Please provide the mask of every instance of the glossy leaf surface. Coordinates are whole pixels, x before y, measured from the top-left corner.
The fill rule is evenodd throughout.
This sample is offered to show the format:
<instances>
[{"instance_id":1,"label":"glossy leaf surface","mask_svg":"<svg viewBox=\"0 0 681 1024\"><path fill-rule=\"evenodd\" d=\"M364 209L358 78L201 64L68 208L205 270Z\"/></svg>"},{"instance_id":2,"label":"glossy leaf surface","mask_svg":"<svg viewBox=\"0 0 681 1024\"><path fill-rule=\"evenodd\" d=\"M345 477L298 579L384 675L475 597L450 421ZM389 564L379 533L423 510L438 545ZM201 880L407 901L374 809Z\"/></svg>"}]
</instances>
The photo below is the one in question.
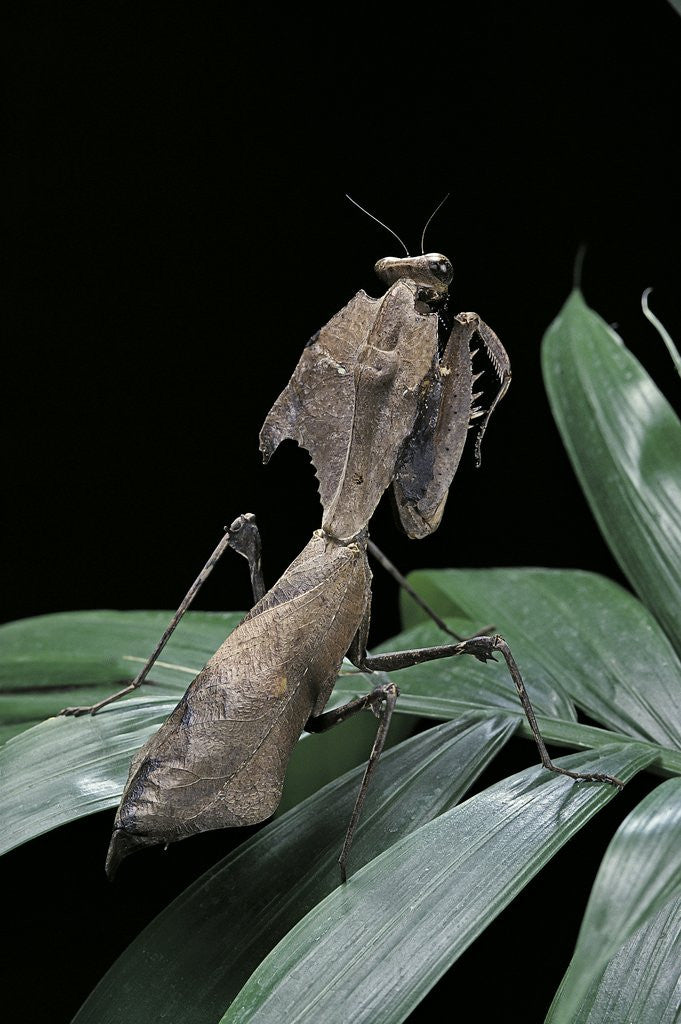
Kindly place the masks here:
<instances>
[{"instance_id":1,"label":"glossy leaf surface","mask_svg":"<svg viewBox=\"0 0 681 1024\"><path fill-rule=\"evenodd\" d=\"M676 778L663 783L639 804L620 826L603 858L584 917L574 956L548 1019L553 1024L569 1024L590 984L617 950L627 942L637 930L652 925L654 930L663 927L667 932L666 940L677 941L681 921L676 920L676 936L668 912L667 904L681 896L681 779ZM667 949L652 955L667 959ZM649 937L639 936L637 943L649 941ZM661 911L664 921L653 922Z\"/></svg>"},{"instance_id":2,"label":"glossy leaf surface","mask_svg":"<svg viewBox=\"0 0 681 1024\"><path fill-rule=\"evenodd\" d=\"M312 910L275 948L256 971L223 1018L223 1024L324 1021L328 1024L371 1021L400 1024L448 967L566 841L617 792L604 784L578 784L538 769L528 769L485 790L407 836L363 868ZM612 773L627 779L647 764L648 753L639 749L614 747L598 759L580 754L561 759L563 766Z\"/></svg>"},{"instance_id":3,"label":"glossy leaf surface","mask_svg":"<svg viewBox=\"0 0 681 1024\"><path fill-rule=\"evenodd\" d=\"M149 925L108 972L76 1017L78 1024L132 1024L157 1019L181 1019L186 1024L217 1020L259 963L300 918L339 885L338 857L363 769L348 773L264 828L194 884ZM353 847L350 869L353 873L392 844L455 803L510 736L516 723L502 714L471 713L454 723L434 727L384 754L363 813Z\"/></svg>"},{"instance_id":4,"label":"glossy leaf surface","mask_svg":"<svg viewBox=\"0 0 681 1024\"><path fill-rule=\"evenodd\" d=\"M552 686L556 692L574 700L590 717L617 731L668 747L681 748L681 661L653 617L637 599L615 583L595 574L570 570L520 569L456 570L421 570L410 575L409 581L438 612L446 616L457 614L479 621L486 616L509 641L539 713L545 714L538 687ZM489 666L455 666L443 661L404 671L403 678L419 673L419 680L440 678L443 691L448 677L456 672L471 672L476 679L488 671ZM414 623L424 614L406 595L402 600L404 620ZM501 686L515 699L514 691L499 672L501 665L494 667ZM431 643L437 642L430 626L423 625Z\"/></svg>"},{"instance_id":5,"label":"glossy leaf surface","mask_svg":"<svg viewBox=\"0 0 681 1024\"><path fill-rule=\"evenodd\" d=\"M618 336L584 301L580 293L574 291L544 337L542 356L545 383L556 423L575 471L604 538L636 592L672 639L677 651L681 651L681 559L681 422L661 392Z\"/></svg>"}]
</instances>

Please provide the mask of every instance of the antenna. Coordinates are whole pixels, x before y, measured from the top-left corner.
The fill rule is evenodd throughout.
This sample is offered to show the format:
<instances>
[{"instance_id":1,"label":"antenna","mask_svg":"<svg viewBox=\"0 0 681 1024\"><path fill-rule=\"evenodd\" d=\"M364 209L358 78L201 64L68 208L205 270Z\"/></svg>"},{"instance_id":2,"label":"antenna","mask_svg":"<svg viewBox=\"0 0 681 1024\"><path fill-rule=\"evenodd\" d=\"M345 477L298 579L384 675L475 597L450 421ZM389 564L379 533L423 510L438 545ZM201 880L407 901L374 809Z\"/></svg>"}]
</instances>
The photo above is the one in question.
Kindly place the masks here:
<instances>
[{"instance_id":1,"label":"antenna","mask_svg":"<svg viewBox=\"0 0 681 1024\"><path fill-rule=\"evenodd\" d=\"M405 244L399 236L387 225L363 207L348 194L346 193L346 198L364 213L392 234L403 247L408 258L409 252Z\"/></svg>"},{"instance_id":2,"label":"antenna","mask_svg":"<svg viewBox=\"0 0 681 1024\"><path fill-rule=\"evenodd\" d=\"M433 211L427 221L424 227L421 238L421 254L425 253L424 245L426 232L429 225L437 213L446 201L451 193L447 193Z\"/></svg>"}]
</instances>

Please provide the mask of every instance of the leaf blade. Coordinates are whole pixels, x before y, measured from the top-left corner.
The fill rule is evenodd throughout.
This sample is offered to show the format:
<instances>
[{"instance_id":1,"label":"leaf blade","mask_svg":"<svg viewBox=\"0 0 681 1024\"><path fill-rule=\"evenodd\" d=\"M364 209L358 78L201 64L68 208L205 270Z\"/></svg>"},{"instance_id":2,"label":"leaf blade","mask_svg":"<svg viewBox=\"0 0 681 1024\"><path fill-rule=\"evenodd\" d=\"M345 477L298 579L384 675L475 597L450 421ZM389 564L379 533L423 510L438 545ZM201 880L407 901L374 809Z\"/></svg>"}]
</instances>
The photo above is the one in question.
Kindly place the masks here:
<instances>
[{"instance_id":1,"label":"leaf blade","mask_svg":"<svg viewBox=\"0 0 681 1024\"><path fill-rule=\"evenodd\" d=\"M628 941L637 930L649 924L668 902L681 897L681 779L670 779L659 786L638 805L623 822L610 843L598 872L580 930L574 955L548 1018L552 1024L569 1024L589 986L615 952Z\"/></svg>"},{"instance_id":2,"label":"leaf blade","mask_svg":"<svg viewBox=\"0 0 681 1024\"><path fill-rule=\"evenodd\" d=\"M592 983L571 1020L571 1024L628 1024L634 1020L639 1024L677 1024L681 1007L681 976L678 971L681 960L681 898L668 902L619 949ZM553 1006L544 1024L553 1024ZM563 989L562 985L557 994L558 1000Z\"/></svg>"},{"instance_id":3,"label":"leaf blade","mask_svg":"<svg viewBox=\"0 0 681 1024\"><path fill-rule=\"evenodd\" d=\"M0 625L0 722L16 731L33 726L68 705L93 703L106 697L135 676L156 644L173 613L165 611L97 611L69 612L35 617ZM156 695L182 694L193 677L241 619L242 613L189 612L185 617L149 676L150 687Z\"/></svg>"},{"instance_id":4,"label":"leaf blade","mask_svg":"<svg viewBox=\"0 0 681 1024\"><path fill-rule=\"evenodd\" d=\"M337 858L363 769L358 769L332 783L282 817L270 823L189 888L151 923L110 969L74 1019L74 1024L130 1024L180 1016L185 1024L198 1024L218 1018L263 957L311 907L339 885ZM351 858L351 872L459 798L514 731L514 722L502 714L470 714L458 722L433 728L383 755L362 816Z\"/></svg>"},{"instance_id":5,"label":"leaf blade","mask_svg":"<svg viewBox=\"0 0 681 1024\"><path fill-rule=\"evenodd\" d=\"M68 718L52 718L9 740L0 749L0 778L2 782L0 853L5 852L64 823L116 805L122 792L132 755L158 727L174 707L176 699L154 698L128 700L94 717Z\"/></svg>"},{"instance_id":6,"label":"leaf blade","mask_svg":"<svg viewBox=\"0 0 681 1024\"><path fill-rule=\"evenodd\" d=\"M640 602L617 584L596 574L572 570L524 569L486 569L482 570L433 570L412 572L408 580L441 615L462 614L478 622L486 615L509 640L534 702L538 690L531 687L540 683L566 695L591 717L611 728L637 739L681 749L681 661L660 626ZM407 599L403 599L403 613L408 622L418 621L421 612ZM421 665L422 675L410 668L414 678L431 677L433 670ZM445 685L447 669L441 668L441 687ZM546 716L545 708L537 701L537 711ZM489 666L479 666L484 673Z\"/></svg>"},{"instance_id":7,"label":"leaf blade","mask_svg":"<svg viewBox=\"0 0 681 1024\"><path fill-rule=\"evenodd\" d=\"M671 336L663 324L650 308L648 300L649 295L652 289L648 288L644 292L641 299L642 310L644 314L656 330L668 352L678 375L681 376L681 356Z\"/></svg>"},{"instance_id":8,"label":"leaf blade","mask_svg":"<svg viewBox=\"0 0 681 1024\"><path fill-rule=\"evenodd\" d=\"M295 1024L323 1020L329 1024L381 1020L382 1024L400 1024L444 971L565 841L614 795L610 787L570 787L566 780L532 768L485 790L398 842L351 878L346 886L334 892L305 917L266 958L223 1017L221 1024L260 1024L284 1018ZM579 754L561 760L561 765L630 776L648 763L647 752L614 747L597 761Z\"/></svg>"},{"instance_id":9,"label":"leaf blade","mask_svg":"<svg viewBox=\"0 0 681 1024\"><path fill-rule=\"evenodd\" d=\"M542 361L545 383L554 418L573 466L600 529L620 567L646 606L652 611L676 647L681 652L681 624L678 613L681 596L681 569L678 556L681 546L681 423L653 381L611 328L585 304L580 292L574 291L546 333L542 347Z\"/></svg>"}]
</instances>

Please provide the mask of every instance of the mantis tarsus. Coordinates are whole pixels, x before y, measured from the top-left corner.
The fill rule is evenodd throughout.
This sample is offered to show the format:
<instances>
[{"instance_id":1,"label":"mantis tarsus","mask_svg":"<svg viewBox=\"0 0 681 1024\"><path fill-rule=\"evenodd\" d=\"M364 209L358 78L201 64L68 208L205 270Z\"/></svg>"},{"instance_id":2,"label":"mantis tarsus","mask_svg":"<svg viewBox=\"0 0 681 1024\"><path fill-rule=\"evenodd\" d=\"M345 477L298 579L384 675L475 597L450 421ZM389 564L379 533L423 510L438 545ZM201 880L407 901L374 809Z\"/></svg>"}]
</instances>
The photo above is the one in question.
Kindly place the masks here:
<instances>
[{"instance_id":1,"label":"mantis tarsus","mask_svg":"<svg viewBox=\"0 0 681 1024\"><path fill-rule=\"evenodd\" d=\"M384 491L390 490L400 524L410 538L424 537L437 529L470 426L480 423L475 444L476 461L488 419L510 384L510 362L500 340L475 313L460 313L448 323L445 311L453 270L447 257L434 253L414 257L381 259L375 268L387 291L377 300L361 291L308 343L291 378L264 422L259 441L266 462L284 437L292 438L309 451L318 476L323 513L321 527L271 590L265 592L260 565L260 541L253 515L236 519L190 591L147 665L130 685L93 708L70 708L65 713L92 713L140 685L183 612L224 549L229 545L248 559L256 604L198 674L169 718L135 756L117 814L106 867L110 875L124 856L142 846L168 843L209 829L258 823L271 815L278 805L288 758L302 731L321 731L368 707L378 715L379 726L340 857L341 876L345 880L349 850L368 785L381 752L399 691L391 681L337 709L324 711L345 655L362 671L392 671L434 659L469 654L484 662L500 653L507 664L538 747L543 766L578 779L622 785L619 780L603 774L569 772L553 764L544 745L518 666L502 636L481 634L436 647L372 656L366 652L372 590L367 554L369 522ZM496 393L486 409L477 406L471 344L477 337L499 379Z\"/></svg>"}]
</instances>

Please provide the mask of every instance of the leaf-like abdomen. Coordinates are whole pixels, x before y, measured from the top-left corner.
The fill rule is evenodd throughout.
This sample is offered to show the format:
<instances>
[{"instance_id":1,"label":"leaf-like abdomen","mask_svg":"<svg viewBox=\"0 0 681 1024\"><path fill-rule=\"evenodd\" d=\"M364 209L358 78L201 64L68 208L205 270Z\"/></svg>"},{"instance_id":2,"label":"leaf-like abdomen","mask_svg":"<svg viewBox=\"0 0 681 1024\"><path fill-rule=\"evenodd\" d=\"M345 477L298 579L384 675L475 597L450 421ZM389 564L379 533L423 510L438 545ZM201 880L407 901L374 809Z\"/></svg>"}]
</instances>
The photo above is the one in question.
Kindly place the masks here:
<instances>
[{"instance_id":1,"label":"leaf-like abdomen","mask_svg":"<svg viewBox=\"0 0 681 1024\"><path fill-rule=\"evenodd\" d=\"M163 726L145 745L134 760L114 827L143 843L166 842L211 829L256 823L270 816L278 806L288 758L309 716L324 709L342 661L362 620L367 603L369 572L364 551L357 545L330 545L317 533L275 586L227 639L205 666Z\"/></svg>"}]
</instances>

